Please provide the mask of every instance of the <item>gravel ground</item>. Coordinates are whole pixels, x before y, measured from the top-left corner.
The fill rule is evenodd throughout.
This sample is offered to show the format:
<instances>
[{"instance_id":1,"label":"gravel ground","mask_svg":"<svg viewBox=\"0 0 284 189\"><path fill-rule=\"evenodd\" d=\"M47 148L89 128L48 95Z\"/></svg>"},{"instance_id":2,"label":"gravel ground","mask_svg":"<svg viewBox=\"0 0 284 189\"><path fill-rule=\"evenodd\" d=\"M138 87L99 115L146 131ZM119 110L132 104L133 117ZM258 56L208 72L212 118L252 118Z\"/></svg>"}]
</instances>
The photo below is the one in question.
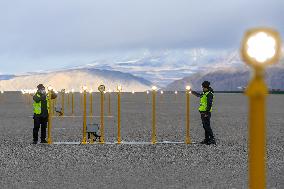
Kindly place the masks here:
<instances>
[{"instance_id":1,"label":"gravel ground","mask_svg":"<svg viewBox=\"0 0 284 189\"><path fill-rule=\"evenodd\" d=\"M33 121L31 117L32 113L32 105L27 103L24 97L20 93L10 92L0 96L0 188L219 188L247 188L247 98L241 94L216 94L214 110L212 117L212 127L217 139L217 146L211 146L196 144L187 145L181 144L133 145L102 144L88 145L32 145L32 135ZM267 188L284 188L284 142L283 138L284 130L284 95L269 95L267 103ZM138 93L134 95L125 92L122 96L121 131L123 141L151 141L151 106L150 97L147 101L146 94ZM185 96L179 93L176 100L174 94L164 94L162 98L158 94L157 115L157 141L185 141ZM82 117L68 117L62 118L54 117L53 122L52 138L54 142L63 141L80 141L82 137ZM204 135L200 122L200 117L197 110L198 104L198 98L191 97L191 111L190 130L191 140L195 142L201 141ZM116 142L116 96L112 93L111 100L111 117L105 117L105 141ZM94 115L99 116L99 94L94 94ZM82 115L79 97L77 93L75 115ZM66 102L66 115L70 115L70 109ZM99 118L95 117L93 121L99 123ZM104 114L108 115L107 106Z\"/></svg>"}]
</instances>

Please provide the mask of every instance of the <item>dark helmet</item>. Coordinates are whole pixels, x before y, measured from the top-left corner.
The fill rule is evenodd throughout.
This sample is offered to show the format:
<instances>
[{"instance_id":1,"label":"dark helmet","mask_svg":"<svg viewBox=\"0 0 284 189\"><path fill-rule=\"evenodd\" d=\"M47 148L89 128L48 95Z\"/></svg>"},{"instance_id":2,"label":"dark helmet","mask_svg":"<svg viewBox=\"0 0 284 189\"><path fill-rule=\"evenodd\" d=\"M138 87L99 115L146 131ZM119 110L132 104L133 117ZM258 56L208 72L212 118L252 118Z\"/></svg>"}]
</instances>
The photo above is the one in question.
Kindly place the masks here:
<instances>
[{"instance_id":1,"label":"dark helmet","mask_svg":"<svg viewBox=\"0 0 284 189\"><path fill-rule=\"evenodd\" d=\"M36 87L40 90L41 89L45 89L44 85L42 84L40 84Z\"/></svg>"},{"instance_id":2,"label":"dark helmet","mask_svg":"<svg viewBox=\"0 0 284 189\"><path fill-rule=\"evenodd\" d=\"M205 81L202 83L202 87L207 88L211 87L210 86L210 82L209 81Z\"/></svg>"}]
</instances>

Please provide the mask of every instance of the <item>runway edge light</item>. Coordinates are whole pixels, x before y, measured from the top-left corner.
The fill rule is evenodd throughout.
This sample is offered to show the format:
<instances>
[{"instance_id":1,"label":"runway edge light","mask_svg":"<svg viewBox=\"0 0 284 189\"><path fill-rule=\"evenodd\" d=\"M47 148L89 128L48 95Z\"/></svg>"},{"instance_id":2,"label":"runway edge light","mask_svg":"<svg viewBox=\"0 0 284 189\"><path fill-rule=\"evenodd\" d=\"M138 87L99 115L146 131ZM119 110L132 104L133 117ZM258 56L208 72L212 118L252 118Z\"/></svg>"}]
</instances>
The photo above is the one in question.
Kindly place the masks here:
<instances>
[{"instance_id":1,"label":"runway edge light","mask_svg":"<svg viewBox=\"0 0 284 189\"><path fill-rule=\"evenodd\" d=\"M259 189L266 188L266 116L265 109L266 111L265 103L268 90L265 80L265 74L264 70L266 65L275 64L280 59L281 53L281 40L278 32L270 28L255 28L247 31L244 36L241 47L241 55L244 62L253 68L253 76L248 85L245 92L249 99L249 115L248 147L248 173L249 171L248 187L252 189Z\"/></svg>"}]
</instances>

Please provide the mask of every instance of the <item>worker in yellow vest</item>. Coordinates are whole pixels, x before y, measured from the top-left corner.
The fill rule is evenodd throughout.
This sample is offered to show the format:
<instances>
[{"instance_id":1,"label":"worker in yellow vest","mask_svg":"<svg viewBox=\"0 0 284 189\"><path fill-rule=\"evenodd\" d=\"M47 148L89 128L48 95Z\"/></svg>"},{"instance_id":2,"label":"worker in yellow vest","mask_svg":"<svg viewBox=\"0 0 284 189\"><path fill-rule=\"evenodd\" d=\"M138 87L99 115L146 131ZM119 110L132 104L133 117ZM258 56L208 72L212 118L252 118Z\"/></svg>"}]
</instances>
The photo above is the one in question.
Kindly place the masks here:
<instances>
[{"instance_id":1,"label":"worker in yellow vest","mask_svg":"<svg viewBox=\"0 0 284 189\"><path fill-rule=\"evenodd\" d=\"M39 129L41 126L41 143L47 143L46 138L46 131L49 113L49 101L48 96L46 93L45 88L43 84L39 84L37 87L37 91L33 97L34 102L33 105L34 114L33 119L34 119L33 138L33 144L37 144L38 140L38 135ZM53 91L51 94L51 99L55 99L57 96Z\"/></svg>"},{"instance_id":2,"label":"worker in yellow vest","mask_svg":"<svg viewBox=\"0 0 284 189\"><path fill-rule=\"evenodd\" d=\"M201 142L199 143L204 144L210 145L212 144L216 144L216 143L213 132L211 127L210 122L211 115L213 102L214 96L214 92L212 88L210 87L210 83L209 81L205 81L202 83L202 87L203 91L204 92L200 93L193 91L191 91L192 94L198 97L200 97L200 102L199 111L201 115L202 124L205 131L205 139Z\"/></svg>"}]
</instances>

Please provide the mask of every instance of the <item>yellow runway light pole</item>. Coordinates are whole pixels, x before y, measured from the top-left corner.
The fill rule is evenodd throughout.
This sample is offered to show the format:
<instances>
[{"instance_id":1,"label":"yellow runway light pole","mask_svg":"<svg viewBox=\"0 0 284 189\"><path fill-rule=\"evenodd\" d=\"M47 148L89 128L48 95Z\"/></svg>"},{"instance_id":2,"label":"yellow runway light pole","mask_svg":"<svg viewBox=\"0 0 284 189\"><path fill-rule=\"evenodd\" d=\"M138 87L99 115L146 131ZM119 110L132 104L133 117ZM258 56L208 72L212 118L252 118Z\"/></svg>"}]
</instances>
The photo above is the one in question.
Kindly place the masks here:
<instances>
[{"instance_id":1,"label":"yellow runway light pole","mask_svg":"<svg viewBox=\"0 0 284 189\"><path fill-rule=\"evenodd\" d=\"M160 91L161 97L161 101L160 99L161 103L163 100L163 96L164 92L162 90Z\"/></svg>"},{"instance_id":2,"label":"yellow runway light pole","mask_svg":"<svg viewBox=\"0 0 284 189\"><path fill-rule=\"evenodd\" d=\"M148 98L149 93L148 89L146 92L146 96L147 102L148 104L149 96Z\"/></svg>"},{"instance_id":3,"label":"yellow runway light pole","mask_svg":"<svg viewBox=\"0 0 284 189\"><path fill-rule=\"evenodd\" d=\"M29 93L28 98L28 104L31 104L31 97L30 99L31 93Z\"/></svg>"},{"instance_id":4,"label":"yellow runway light pole","mask_svg":"<svg viewBox=\"0 0 284 189\"><path fill-rule=\"evenodd\" d=\"M52 144L51 131L52 126L52 122L53 110L52 112L53 107L51 95L52 95L52 88L50 85L48 88L48 93L49 107L48 122L48 133L47 140L48 144Z\"/></svg>"},{"instance_id":5,"label":"yellow runway light pole","mask_svg":"<svg viewBox=\"0 0 284 189\"><path fill-rule=\"evenodd\" d=\"M175 92L175 100L177 100L177 96L178 92L176 90Z\"/></svg>"},{"instance_id":6,"label":"yellow runway light pole","mask_svg":"<svg viewBox=\"0 0 284 189\"><path fill-rule=\"evenodd\" d=\"M117 143L120 144L121 142L121 119L120 115L121 117L120 104L120 97L122 89L123 88L119 85L118 87L117 85L117 92L118 90L117 94L118 96L117 101L118 105L117 103L117 108L118 116L117 114L118 118L118 123L117 127L118 131L117 130L118 134L117 139Z\"/></svg>"},{"instance_id":7,"label":"yellow runway light pole","mask_svg":"<svg viewBox=\"0 0 284 189\"><path fill-rule=\"evenodd\" d=\"M111 113L111 91L109 88L108 99L108 114L110 117Z\"/></svg>"},{"instance_id":8,"label":"yellow runway light pole","mask_svg":"<svg viewBox=\"0 0 284 189\"><path fill-rule=\"evenodd\" d=\"M190 95L190 91L191 87L190 86L186 86L186 138L185 142L186 144L190 144L191 143L190 136L190 97L189 93Z\"/></svg>"},{"instance_id":9,"label":"yellow runway light pole","mask_svg":"<svg viewBox=\"0 0 284 189\"><path fill-rule=\"evenodd\" d=\"M101 144L104 144L104 95L105 87L104 85L100 85L98 88L99 91L101 95L100 94L101 98L101 113L100 117L101 121L100 132L101 136L100 141Z\"/></svg>"},{"instance_id":10,"label":"yellow runway light pole","mask_svg":"<svg viewBox=\"0 0 284 189\"><path fill-rule=\"evenodd\" d=\"M93 112L93 93L92 95L93 91L91 88L89 92L90 94L90 116L92 116ZM90 117L91 119L93 118L91 117Z\"/></svg>"},{"instance_id":11,"label":"yellow runway light pole","mask_svg":"<svg viewBox=\"0 0 284 189\"><path fill-rule=\"evenodd\" d=\"M265 66L267 65L276 63L280 59L281 53L281 40L278 32L268 28L255 28L247 31L242 42L241 52L243 60L253 68L254 72L253 76L246 89L246 94L249 99L249 138L248 143L249 151L248 149L249 163L249 188L254 189L261 189L266 188L266 117L266 112L266 97L268 94L268 90L264 78L264 74Z\"/></svg>"},{"instance_id":12,"label":"yellow runway light pole","mask_svg":"<svg viewBox=\"0 0 284 189\"><path fill-rule=\"evenodd\" d=\"M54 99L54 103L53 110L54 116L55 114L55 108L57 105L57 101L58 96L57 97L57 98ZM57 92L55 89L53 90L56 95L58 95L58 90Z\"/></svg>"},{"instance_id":13,"label":"yellow runway light pole","mask_svg":"<svg viewBox=\"0 0 284 189\"><path fill-rule=\"evenodd\" d=\"M80 106L82 110L83 108L83 93L82 95L83 91L81 89L80 91L80 95L79 93L80 101Z\"/></svg>"},{"instance_id":14,"label":"yellow runway light pole","mask_svg":"<svg viewBox=\"0 0 284 189\"><path fill-rule=\"evenodd\" d=\"M70 91L69 90L65 93L67 93L67 109L69 113L70 111Z\"/></svg>"},{"instance_id":15,"label":"yellow runway light pole","mask_svg":"<svg viewBox=\"0 0 284 189\"><path fill-rule=\"evenodd\" d=\"M156 144L157 141L156 136L156 98L157 88L158 87L154 86L152 88L152 142L151 140L152 144Z\"/></svg>"},{"instance_id":16,"label":"yellow runway light pole","mask_svg":"<svg viewBox=\"0 0 284 189\"><path fill-rule=\"evenodd\" d=\"M62 97L61 101L62 100L61 106L62 104L62 116L64 116L64 110L65 112L64 107L65 106L64 102L65 98L64 100L65 93L65 89L62 89L61 91Z\"/></svg>"},{"instance_id":17,"label":"yellow runway light pole","mask_svg":"<svg viewBox=\"0 0 284 189\"><path fill-rule=\"evenodd\" d=\"M55 99L52 99L52 110L54 116L55 113Z\"/></svg>"},{"instance_id":18,"label":"yellow runway light pole","mask_svg":"<svg viewBox=\"0 0 284 189\"><path fill-rule=\"evenodd\" d=\"M72 89L72 115L74 115L74 89Z\"/></svg>"},{"instance_id":19,"label":"yellow runway light pole","mask_svg":"<svg viewBox=\"0 0 284 189\"><path fill-rule=\"evenodd\" d=\"M86 95L87 87L85 86L83 86L83 106L84 104L83 111L83 136L81 144L87 144L87 135L86 137L87 133L86 134L87 130L86 132L87 129L86 126L87 122L86 117L87 112L86 111Z\"/></svg>"},{"instance_id":20,"label":"yellow runway light pole","mask_svg":"<svg viewBox=\"0 0 284 189\"><path fill-rule=\"evenodd\" d=\"M3 102L4 100L4 91L1 91L2 99Z\"/></svg>"}]
</instances>

